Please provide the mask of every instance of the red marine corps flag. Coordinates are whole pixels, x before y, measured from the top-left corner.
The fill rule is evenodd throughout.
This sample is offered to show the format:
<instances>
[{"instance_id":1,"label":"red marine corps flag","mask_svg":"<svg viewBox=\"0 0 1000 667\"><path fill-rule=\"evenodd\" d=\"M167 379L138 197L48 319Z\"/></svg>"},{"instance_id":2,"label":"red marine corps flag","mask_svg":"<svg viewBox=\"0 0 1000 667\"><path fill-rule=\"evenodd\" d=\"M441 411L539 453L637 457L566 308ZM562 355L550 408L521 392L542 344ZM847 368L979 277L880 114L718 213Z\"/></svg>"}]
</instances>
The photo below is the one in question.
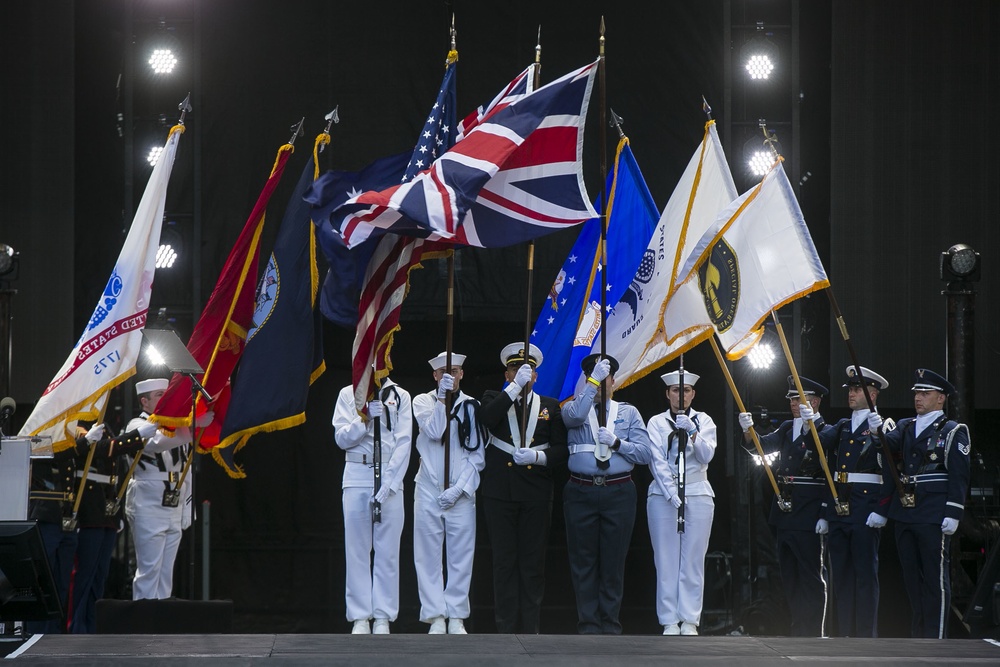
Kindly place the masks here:
<instances>
[{"instance_id":1,"label":"red marine corps flag","mask_svg":"<svg viewBox=\"0 0 1000 667\"><path fill-rule=\"evenodd\" d=\"M102 417L110 390L134 375L148 310L167 189L179 140L185 128L179 124L171 129L162 153L154 167L117 261L96 308L78 342L43 394L20 432L21 436L51 436L54 451L61 451L75 444L77 420L96 421Z\"/></svg>"},{"instance_id":2,"label":"red marine corps flag","mask_svg":"<svg viewBox=\"0 0 1000 667\"><path fill-rule=\"evenodd\" d=\"M211 409L216 413L213 423L202 432L198 444L207 450L217 445L229 402L229 379L244 349L247 333L252 325L258 276L259 242L267 205L283 174L286 163L294 148L290 143L281 147L270 175L241 233L233 247L220 274L216 285L187 344L187 349L205 371L200 382L212 399L208 406L199 394L196 409L198 415ZM188 376L175 373L149 421L170 427L192 426L192 382Z\"/></svg>"}]
</instances>

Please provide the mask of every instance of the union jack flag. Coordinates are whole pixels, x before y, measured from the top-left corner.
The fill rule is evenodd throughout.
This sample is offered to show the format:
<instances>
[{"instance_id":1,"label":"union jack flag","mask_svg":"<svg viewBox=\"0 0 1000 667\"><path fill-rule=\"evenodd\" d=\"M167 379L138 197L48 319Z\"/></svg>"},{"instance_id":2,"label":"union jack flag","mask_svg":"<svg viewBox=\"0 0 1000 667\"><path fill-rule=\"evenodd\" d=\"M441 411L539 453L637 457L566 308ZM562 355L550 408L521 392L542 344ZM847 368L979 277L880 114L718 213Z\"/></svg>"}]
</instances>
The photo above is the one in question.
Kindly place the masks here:
<instances>
[{"instance_id":1,"label":"union jack flag","mask_svg":"<svg viewBox=\"0 0 1000 667\"><path fill-rule=\"evenodd\" d=\"M526 241L597 217L584 187L582 173L582 143L586 114L597 66L596 61L534 91L528 88L530 68L509 84L491 104L465 118L458 133L461 139L426 168L397 186L380 191L369 191L351 199L331 213L331 222L338 227L349 248L359 245L378 229L458 245L500 247Z\"/></svg>"}]
</instances>

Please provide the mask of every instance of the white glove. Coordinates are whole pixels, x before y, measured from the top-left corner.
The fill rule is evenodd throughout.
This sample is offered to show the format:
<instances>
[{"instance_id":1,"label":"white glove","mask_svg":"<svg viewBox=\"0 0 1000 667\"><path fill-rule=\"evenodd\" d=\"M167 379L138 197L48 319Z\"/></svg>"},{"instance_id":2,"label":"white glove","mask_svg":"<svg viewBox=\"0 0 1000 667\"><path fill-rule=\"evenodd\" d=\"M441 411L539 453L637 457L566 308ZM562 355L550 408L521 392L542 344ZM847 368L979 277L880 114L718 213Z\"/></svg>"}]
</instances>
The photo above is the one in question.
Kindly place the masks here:
<instances>
[{"instance_id":1,"label":"white glove","mask_svg":"<svg viewBox=\"0 0 1000 667\"><path fill-rule=\"evenodd\" d=\"M440 508L444 510L450 509L456 502L462 494L462 490L457 487L450 487L440 494L437 500Z\"/></svg>"},{"instance_id":2,"label":"white glove","mask_svg":"<svg viewBox=\"0 0 1000 667\"><path fill-rule=\"evenodd\" d=\"M959 524L959 520L951 517L945 517L941 525L942 533L946 535L953 535L957 531Z\"/></svg>"},{"instance_id":3,"label":"white glove","mask_svg":"<svg viewBox=\"0 0 1000 667\"><path fill-rule=\"evenodd\" d=\"M883 528L887 523L887 517L881 515L875 512L871 512L866 521L866 525L871 528L877 528L875 529Z\"/></svg>"},{"instance_id":4,"label":"white glove","mask_svg":"<svg viewBox=\"0 0 1000 667\"><path fill-rule=\"evenodd\" d=\"M882 426L883 420L879 414L875 411L871 411L868 415L867 419L870 431L876 431Z\"/></svg>"},{"instance_id":5,"label":"white glove","mask_svg":"<svg viewBox=\"0 0 1000 667\"><path fill-rule=\"evenodd\" d=\"M671 503L675 509L679 509L681 506L681 499L676 495L669 497Z\"/></svg>"},{"instance_id":6,"label":"white glove","mask_svg":"<svg viewBox=\"0 0 1000 667\"><path fill-rule=\"evenodd\" d=\"M595 366L590 376L594 380L599 383L605 379L610 375L611 367L610 359L601 359Z\"/></svg>"},{"instance_id":7,"label":"white glove","mask_svg":"<svg viewBox=\"0 0 1000 667\"><path fill-rule=\"evenodd\" d=\"M743 432L747 432L753 427L754 423L753 416L748 412L740 412L738 418L738 420Z\"/></svg>"},{"instance_id":8,"label":"white glove","mask_svg":"<svg viewBox=\"0 0 1000 667\"><path fill-rule=\"evenodd\" d=\"M198 428L203 428L207 427L212 424L215 415L214 411L210 410L201 415L196 418L195 423Z\"/></svg>"},{"instance_id":9,"label":"white glove","mask_svg":"<svg viewBox=\"0 0 1000 667\"><path fill-rule=\"evenodd\" d=\"M378 400L373 400L368 403L368 414L371 419L375 419L381 417L383 413L383 403Z\"/></svg>"},{"instance_id":10,"label":"white glove","mask_svg":"<svg viewBox=\"0 0 1000 667\"><path fill-rule=\"evenodd\" d=\"M613 431L610 430L603 426L600 426L598 433L598 439L599 443L608 447L612 446L617 438Z\"/></svg>"},{"instance_id":11,"label":"white glove","mask_svg":"<svg viewBox=\"0 0 1000 667\"><path fill-rule=\"evenodd\" d=\"M536 452L528 448L518 448L514 450L512 457L515 463L522 466L528 465L532 465L538 462L538 457Z\"/></svg>"},{"instance_id":12,"label":"white glove","mask_svg":"<svg viewBox=\"0 0 1000 667\"><path fill-rule=\"evenodd\" d=\"M527 383L531 381L534 371L530 364L523 364L518 370L513 381L519 387L523 389Z\"/></svg>"},{"instance_id":13,"label":"white glove","mask_svg":"<svg viewBox=\"0 0 1000 667\"><path fill-rule=\"evenodd\" d=\"M86 440L92 443L100 441L104 437L105 426L104 422L92 426L85 435Z\"/></svg>"},{"instance_id":14,"label":"white glove","mask_svg":"<svg viewBox=\"0 0 1000 667\"><path fill-rule=\"evenodd\" d=\"M381 504L386 502L390 496L394 493L388 485L383 485L376 494L372 497L373 502L377 502Z\"/></svg>"},{"instance_id":15,"label":"white glove","mask_svg":"<svg viewBox=\"0 0 1000 667\"><path fill-rule=\"evenodd\" d=\"M141 438L146 439L155 435L158 430L157 424L148 421L137 426L136 430Z\"/></svg>"},{"instance_id":16,"label":"white glove","mask_svg":"<svg viewBox=\"0 0 1000 667\"><path fill-rule=\"evenodd\" d=\"M446 396L447 392L454 390L454 377L448 373L444 373L441 377L438 384L437 396L439 400L444 400Z\"/></svg>"},{"instance_id":17,"label":"white glove","mask_svg":"<svg viewBox=\"0 0 1000 667\"><path fill-rule=\"evenodd\" d=\"M813 411L810 405L806 404L799 404L799 413L801 418L805 421L815 421L820 418L820 414Z\"/></svg>"},{"instance_id":18,"label":"white glove","mask_svg":"<svg viewBox=\"0 0 1000 667\"><path fill-rule=\"evenodd\" d=\"M674 417L674 422L677 427L689 433L697 429L696 428L692 420L685 414L679 414Z\"/></svg>"},{"instance_id":19,"label":"white glove","mask_svg":"<svg viewBox=\"0 0 1000 667\"><path fill-rule=\"evenodd\" d=\"M826 535L829 531L829 527L828 523L826 519L820 518L817 522L815 529L816 534L822 535Z\"/></svg>"}]
</instances>

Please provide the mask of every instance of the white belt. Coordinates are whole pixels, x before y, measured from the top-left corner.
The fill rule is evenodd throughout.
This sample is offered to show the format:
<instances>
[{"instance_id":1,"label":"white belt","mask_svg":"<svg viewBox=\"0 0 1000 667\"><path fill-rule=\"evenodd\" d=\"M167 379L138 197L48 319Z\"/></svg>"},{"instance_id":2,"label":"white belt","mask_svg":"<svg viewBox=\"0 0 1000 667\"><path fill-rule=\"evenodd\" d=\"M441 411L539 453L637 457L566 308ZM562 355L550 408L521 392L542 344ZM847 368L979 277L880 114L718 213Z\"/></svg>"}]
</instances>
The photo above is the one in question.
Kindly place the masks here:
<instances>
[{"instance_id":1,"label":"white belt","mask_svg":"<svg viewBox=\"0 0 1000 667\"><path fill-rule=\"evenodd\" d=\"M345 452L345 461L351 463L359 463L370 466L374 466L373 455L366 452L365 453L349 452Z\"/></svg>"},{"instance_id":2,"label":"white belt","mask_svg":"<svg viewBox=\"0 0 1000 667\"><path fill-rule=\"evenodd\" d=\"M570 445L568 448L570 454L585 453L593 453L596 449L596 445L592 444L578 444L576 445Z\"/></svg>"},{"instance_id":3,"label":"white belt","mask_svg":"<svg viewBox=\"0 0 1000 667\"><path fill-rule=\"evenodd\" d=\"M494 437L491 441L491 445L512 456L516 448L511 444ZM535 445L525 448L535 451L542 451L547 449L551 446L547 443ZM593 451L593 446L590 447Z\"/></svg>"},{"instance_id":4,"label":"white belt","mask_svg":"<svg viewBox=\"0 0 1000 667\"><path fill-rule=\"evenodd\" d=\"M700 472L688 473L685 476L685 484L692 484L707 481L708 479L707 471L698 471ZM675 480L676 479L680 478L676 475L674 475Z\"/></svg>"},{"instance_id":5,"label":"white belt","mask_svg":"<svg viewBox=\"0 0 1000 667\"><path fill-rule=\"evenodd\" d=\"M835 481L842 483L882 484L883 480L882 475L871 473L838 473L834 475Z\"/></svg>"},{"instance_id":6,"label":"white belt","mask_svg":"<svg viewBox=\"0 0 1000 667\"><path fill-rule=\"evenodd\" d=\"M909 478L915 483L919 483L940 482L948 480L948 473L939 472L937 473L924 473L915 475Z\"/></svg>"},{"instance_id":7,"label":"white belt","mask_svg":"<svg viewBox=\"0 0 1000 667\"><path fill-rule=\"evenodd\" d=\"M168 481L173 483L179 480L181 472L141 471L137 470L134 475L134 479L145 481Z\"/></svg>"},{"instance_id":8,"label":"white belt","mask_svg":"<svg viewBox=\"0 0 1000 667\"><path fill-rule=\"evenodd\" d=\"M111 476L91 472L87 474L87 480L96 482L104 484L111 484ZM83 478L83 471L77 469L76 474L76 478Z\"/></svg>"}]
</instances>

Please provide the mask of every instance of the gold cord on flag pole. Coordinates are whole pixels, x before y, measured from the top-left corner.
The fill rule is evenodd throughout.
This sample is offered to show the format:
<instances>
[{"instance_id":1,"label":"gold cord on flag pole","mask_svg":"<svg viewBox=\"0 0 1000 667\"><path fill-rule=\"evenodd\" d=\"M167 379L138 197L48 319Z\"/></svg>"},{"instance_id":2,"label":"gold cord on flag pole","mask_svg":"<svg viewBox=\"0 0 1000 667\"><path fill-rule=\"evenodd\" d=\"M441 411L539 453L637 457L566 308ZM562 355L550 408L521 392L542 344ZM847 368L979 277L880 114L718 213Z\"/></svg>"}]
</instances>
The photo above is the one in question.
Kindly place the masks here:
<instances>
[{"instance_id":1,"label":"gold cord on flag pole","mask_svg":"<svg viewBox=\"0 0 1000 667\"><path fill-rule=\"evenodd\" d=\"M755 428L751 427L749 431L751 437L776 497L779 509L786 512L791 510L791 503L784 500L782 496L770 465L767 460ZM726 362L718 345L714 334L710 339L712 348L726 379L736 403L739 412L746 412L745 406L739 393Z\"/></svg>"},{"instance_id":2,"label":"gold cord on flag pole","mask_svg":"<svg viewBox=\"0 0 1000 667\"><path fill-rule=\"evenodd\" d=\"M811 420L803 420L803 422L808 421L808 427L813 436L819 460L833 497L836 512L838 516L847 516L850 512L848 502L840 499L829 469L829 464L815 427L815 422ZM791 351L776 313L772 309L771 314L797 390L800 402L805 405L806 400L803 388L797 371Z\"/></svg>"}]
</instances>

